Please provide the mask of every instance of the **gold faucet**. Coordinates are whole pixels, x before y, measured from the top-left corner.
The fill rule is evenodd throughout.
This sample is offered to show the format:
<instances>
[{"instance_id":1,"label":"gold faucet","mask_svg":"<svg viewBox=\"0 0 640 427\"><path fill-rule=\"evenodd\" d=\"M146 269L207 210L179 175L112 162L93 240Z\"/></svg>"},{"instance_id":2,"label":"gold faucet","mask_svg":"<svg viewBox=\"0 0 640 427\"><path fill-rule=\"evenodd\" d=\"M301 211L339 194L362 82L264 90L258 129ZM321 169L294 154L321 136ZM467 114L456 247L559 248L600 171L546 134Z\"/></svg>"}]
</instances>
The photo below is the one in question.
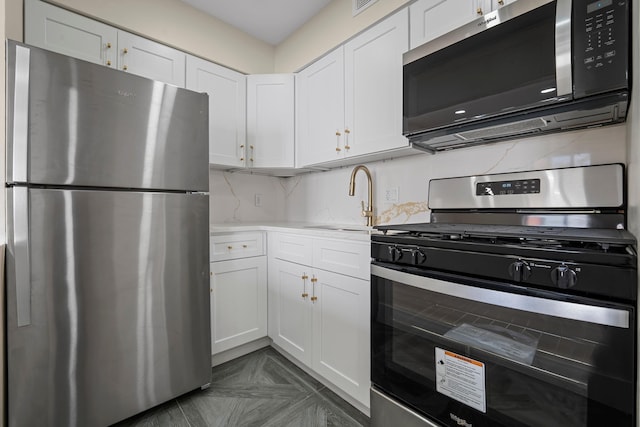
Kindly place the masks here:
<instances>
[{"instance_id":1,"label":"gold faucet","mask_svg":"<svg viewBox=\"0 0 640 427\"><path fill-rule=\"evenodd\" d=\"M353 170L351 174L350 182L349 187L349 195L354 197L355 193L355 176L359 170L363 170L367 176L368 188L368 205L366 210L364 206L364 201L361 202L362 206L362 216L367 217L367 226L373 226L373 191L372 178L369 170L366 166L362 165L357 165Z\"/></svg>"}]
</instances>

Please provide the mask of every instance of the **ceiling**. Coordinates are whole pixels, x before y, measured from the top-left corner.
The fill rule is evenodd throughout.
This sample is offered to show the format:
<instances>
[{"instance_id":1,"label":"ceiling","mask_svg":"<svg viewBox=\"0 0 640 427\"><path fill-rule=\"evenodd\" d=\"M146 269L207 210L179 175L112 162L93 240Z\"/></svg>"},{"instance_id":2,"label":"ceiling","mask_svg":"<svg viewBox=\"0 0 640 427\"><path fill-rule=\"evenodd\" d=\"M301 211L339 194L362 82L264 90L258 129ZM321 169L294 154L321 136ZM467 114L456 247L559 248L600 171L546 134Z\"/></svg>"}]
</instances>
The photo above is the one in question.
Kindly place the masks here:
<instances>
[{"instance_id":1,"label":"ceiling","mask_svg":"<svg viewBox=\"0 0 640 427\"><path fill-rule=\"evenodd\" d=\"M255 37L273 45L279 44L314 15L328 4L332 0L182 0L182 1L235 27Z\"/></svg>"}]
</instances>

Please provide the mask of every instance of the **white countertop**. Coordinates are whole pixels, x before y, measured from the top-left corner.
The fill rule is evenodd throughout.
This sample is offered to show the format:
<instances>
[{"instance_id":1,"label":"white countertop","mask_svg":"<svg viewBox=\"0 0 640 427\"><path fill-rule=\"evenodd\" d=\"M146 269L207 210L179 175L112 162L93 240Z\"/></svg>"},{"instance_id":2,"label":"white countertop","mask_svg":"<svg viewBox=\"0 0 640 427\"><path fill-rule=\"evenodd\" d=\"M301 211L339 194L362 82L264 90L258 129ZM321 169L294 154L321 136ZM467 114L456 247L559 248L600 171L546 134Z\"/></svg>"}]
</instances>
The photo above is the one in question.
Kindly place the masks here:
<instances>
[{"instance_id":1,"label":"white countertop","mask_svg":"<svg viewBox=\"0 0 640 427\"><path fill-rule=\"evenodd\" d=\"M245 222L241 223L218 223L210 225L210 231L211 235L250 231L268 231L289 232L299 234L305 234L322 237L336 238L369 242L371 233L378 233L370 227L354 225L338 224L323 224L300 222Z\"/></svg>"}]
</instances>

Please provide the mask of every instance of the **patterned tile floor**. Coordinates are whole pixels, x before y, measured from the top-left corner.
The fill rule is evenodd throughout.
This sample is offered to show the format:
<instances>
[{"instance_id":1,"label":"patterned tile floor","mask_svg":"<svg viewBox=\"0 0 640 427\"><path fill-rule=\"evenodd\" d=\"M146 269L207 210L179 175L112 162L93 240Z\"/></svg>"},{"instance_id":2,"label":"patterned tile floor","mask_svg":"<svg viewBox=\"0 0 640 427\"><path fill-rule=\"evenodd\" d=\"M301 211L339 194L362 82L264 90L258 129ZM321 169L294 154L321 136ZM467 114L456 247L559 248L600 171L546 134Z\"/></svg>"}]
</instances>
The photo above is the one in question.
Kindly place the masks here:
<instances>
[{"instance_id":1,"label":"patterned tile floor","mask_svg":"<svg viewBox=\"0 0 640 427\"><path fill-rule=\"evenodd\" d=\"M267 347L235 360L213 368L211 387L205 390L192 392L117 424L116 427L217 427L228 426L313 427L317 426L338 427L351 427L370 426L368 418L270 347Z\"/></svg>"}]
</instances>

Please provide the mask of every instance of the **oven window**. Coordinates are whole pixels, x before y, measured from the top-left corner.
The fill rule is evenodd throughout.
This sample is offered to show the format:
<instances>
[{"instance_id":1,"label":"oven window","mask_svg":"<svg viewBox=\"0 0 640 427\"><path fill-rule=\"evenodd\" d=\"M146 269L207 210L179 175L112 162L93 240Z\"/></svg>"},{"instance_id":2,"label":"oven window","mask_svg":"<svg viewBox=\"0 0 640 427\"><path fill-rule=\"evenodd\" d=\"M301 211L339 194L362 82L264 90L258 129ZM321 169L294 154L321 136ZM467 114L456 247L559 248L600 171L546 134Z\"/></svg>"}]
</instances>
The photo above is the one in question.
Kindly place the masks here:
<instances>
[{"instance_id":1,"label":"oven window","mask_svg":"<svg viewBox=\"0 0 640 427\"><path fill-rule=\"evenodd\" d=\"M435 292L388 279L372 276L372 382L385 391L418 410L445 423L451 422L451 414L476 425L568 426L603 425L631 425L635 405L634 328L614 327L531 312ZM484 384L478 385L486 401L485 411L465 400L464 391L459 399L437 390L437 351L458 355L482 366ZM632 307L622 306L618 308L633 314ZM440 279L422 277L426 281ZM631 317L630 326L636 321Z\"/></svg>"},{"instance_id":2,"label":"oven window","mask_svg":"<svg viewBox=\"0 0 640 427\"><path fill-rule=\"evenodd\" d=\"M550 102L556 95L555 32L555 1L526 14L502 23L470 38L461 41L404 66L403 88L405 132L436 128L454 123L478 120L477 116L494 115Z\"/></svg>"}]
</instances>

